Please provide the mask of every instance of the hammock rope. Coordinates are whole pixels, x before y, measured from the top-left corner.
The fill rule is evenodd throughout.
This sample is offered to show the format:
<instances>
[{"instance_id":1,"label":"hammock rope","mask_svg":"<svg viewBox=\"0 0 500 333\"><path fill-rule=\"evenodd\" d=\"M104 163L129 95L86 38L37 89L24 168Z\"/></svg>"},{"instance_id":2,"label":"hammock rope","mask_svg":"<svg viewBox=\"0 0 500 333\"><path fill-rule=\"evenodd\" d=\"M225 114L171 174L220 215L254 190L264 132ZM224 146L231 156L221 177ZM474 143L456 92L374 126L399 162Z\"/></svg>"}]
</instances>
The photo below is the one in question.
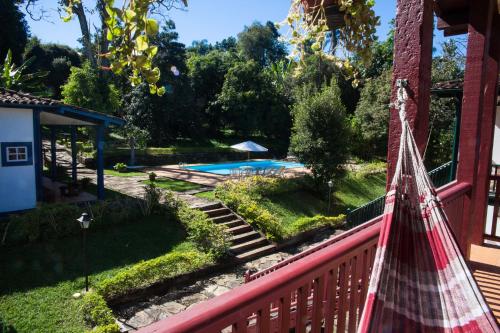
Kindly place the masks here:
<instances>
[{"instance_id":1,"label":"hammock rope","mask_svg":"<svg viewBox=\"0 0 500 333\"><path fill-rule=\"evenodd\" d=\"M499 328L472 275L464 260L450 227L440 199L427 173L406 116L407 84L406 80L397 80L397 99L394 105L399 112L402 128L398 158L394 176L387 194L381 231L367 297L357 333L377 332L500 332Z\"/></svg>"}]
</instances>

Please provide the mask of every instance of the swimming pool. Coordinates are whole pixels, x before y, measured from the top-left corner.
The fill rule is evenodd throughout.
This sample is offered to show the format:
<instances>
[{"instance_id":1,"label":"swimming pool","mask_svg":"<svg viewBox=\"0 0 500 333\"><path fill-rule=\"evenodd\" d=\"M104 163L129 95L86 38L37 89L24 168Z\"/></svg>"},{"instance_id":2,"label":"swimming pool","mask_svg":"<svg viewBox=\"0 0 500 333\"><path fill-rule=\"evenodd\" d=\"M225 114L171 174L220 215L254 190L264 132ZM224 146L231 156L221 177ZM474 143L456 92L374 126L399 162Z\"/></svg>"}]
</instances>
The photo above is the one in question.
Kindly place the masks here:
<instances>
[{"instance_id":1,"label":"swimming pool","mask_svg":"<svg viewBox=\"0 0 500 333\"><path fill-rule=\"evenodd\" d=\"M261 168L262 169L279 168L283 167L287 168L297 168L305 166L301 163L272 160L265 160L253 161L249 160L251 161L236 162L213 164L202 165L196 166L189 166L185 167L185 169L222 175L230 175L232 169L243 169L248 168L257 169Z\"/></svg>"}]
</instances>

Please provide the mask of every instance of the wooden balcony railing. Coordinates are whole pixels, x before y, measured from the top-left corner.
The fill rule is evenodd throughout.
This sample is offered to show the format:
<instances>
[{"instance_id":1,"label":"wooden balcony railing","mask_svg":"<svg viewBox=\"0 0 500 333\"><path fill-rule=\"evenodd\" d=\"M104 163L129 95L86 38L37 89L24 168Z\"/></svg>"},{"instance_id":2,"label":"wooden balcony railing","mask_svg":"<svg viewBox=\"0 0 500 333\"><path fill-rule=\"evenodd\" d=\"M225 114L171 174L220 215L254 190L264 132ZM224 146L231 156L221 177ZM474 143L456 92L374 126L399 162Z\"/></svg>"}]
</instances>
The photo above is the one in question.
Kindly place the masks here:
<instances>
[{"instance_id":1,"label":"wooden balcony railing","mask_svg":"<svg viewBox=\"0 0 500 333\"><path fill-rule=\"evenodd\" d=\"M500 213L500 186L498 186L500 178L500 166L495 164L492 167L492 171L490 176L489 199L489 204L493 206L493 213L491 217L491 228L485 230L484 237L485 240L496 242L500 242L500 226L498 220Z\"/></svg>"},{"instance_id":2,"label":"wooden balcony railing","mask_svg":"<svg viewBox=\"0 0 500 333\"><path fill-rule=\"evenodd\" d=\"M380 230L380 217L350 231L347 237L332 239L326 246L322 245L306 255L298 256L282 265L256 277L251 281L220 296L199 304L188 310L139 330L140 333L165 332L205 333L226 332L236 333L251 332L274 332L287 333L292 329L298 333L313 332L311 333L355 332L365 300L377 242ZM457 220L453 223L460 227L462 220L463 199L470 189L470 185L456 182L440 190L440 196L450 217Z\"/></svg>"}]
</instances>

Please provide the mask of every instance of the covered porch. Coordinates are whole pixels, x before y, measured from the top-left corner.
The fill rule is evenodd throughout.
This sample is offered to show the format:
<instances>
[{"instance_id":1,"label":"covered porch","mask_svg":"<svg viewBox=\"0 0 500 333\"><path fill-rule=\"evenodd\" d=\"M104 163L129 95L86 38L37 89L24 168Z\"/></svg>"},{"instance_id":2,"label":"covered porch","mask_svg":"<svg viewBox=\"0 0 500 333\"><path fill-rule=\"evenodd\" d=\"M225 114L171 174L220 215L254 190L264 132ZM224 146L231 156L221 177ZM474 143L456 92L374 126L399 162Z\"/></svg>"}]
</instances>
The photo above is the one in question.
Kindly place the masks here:
<instances>
[{"instance_id":1,"label":"covered porch","mask_svg":"<svg viewBox=\"0 0 500 333\"><path fill-rule=\"evenodd\" d=\"M40 153L40 157L43 162L37 167L37 197L39 201L45 200L48 193L52 193L60 201L66 202L85 201L90 201L96 197L86 192L81 192L78 180L78 152L77 143L79 127L90 127L95 129L96 169L97 199L103 200L105 196L104 183L104 163L105 129L110 126L120 126L125 123L122 119L96 112L69 106L65 106L54 109L35 109L35 118L38 123L34 128L38 128L36 150ZM58 147L57 140L69 135L71 159L69 163L71 171L71 181L63 182L57 180L58 159L57 155ZM49 177L43 175L43 166L47 160L49 164ZM44 149L43 144L44 139L49 143L48 149ZM48 139L43 137L43 133L48 131Z\"/></svg>"}]
</instances>

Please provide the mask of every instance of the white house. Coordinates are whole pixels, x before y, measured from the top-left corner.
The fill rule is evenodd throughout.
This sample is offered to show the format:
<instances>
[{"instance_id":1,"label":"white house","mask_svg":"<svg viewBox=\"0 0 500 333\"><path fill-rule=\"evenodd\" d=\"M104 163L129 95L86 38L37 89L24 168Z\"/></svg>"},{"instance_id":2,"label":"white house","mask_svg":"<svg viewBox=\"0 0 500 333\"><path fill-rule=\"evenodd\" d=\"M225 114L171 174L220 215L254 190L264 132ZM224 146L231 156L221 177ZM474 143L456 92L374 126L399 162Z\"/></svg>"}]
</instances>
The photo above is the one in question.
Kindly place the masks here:
<instances>
[{"instance_id":1,"label":"white house","mask_svg":"<svg viewBox=\"0 0 500 333\"><path fill-rule=\"evenodd\" d=\"M64 104L56 100L45 98L41 98L28 94L0 88L0 214L22 211L36 207L37 201L42 200L42 156L41 133L42 126L50 128L53 134L57 127L68 126L72 128L71 133L75 133L76 126L95 126L97 130L97 172L98 196L101 200L104 196L103 158L104 136L104 129L111 125L121 126L125 123L122 119L93 111ZM76 136L72 134L73 162L73 179L76 180ZM55 135L52 135L52 163L56 164L55 151Z\"/></svg>"}]
</instances>

